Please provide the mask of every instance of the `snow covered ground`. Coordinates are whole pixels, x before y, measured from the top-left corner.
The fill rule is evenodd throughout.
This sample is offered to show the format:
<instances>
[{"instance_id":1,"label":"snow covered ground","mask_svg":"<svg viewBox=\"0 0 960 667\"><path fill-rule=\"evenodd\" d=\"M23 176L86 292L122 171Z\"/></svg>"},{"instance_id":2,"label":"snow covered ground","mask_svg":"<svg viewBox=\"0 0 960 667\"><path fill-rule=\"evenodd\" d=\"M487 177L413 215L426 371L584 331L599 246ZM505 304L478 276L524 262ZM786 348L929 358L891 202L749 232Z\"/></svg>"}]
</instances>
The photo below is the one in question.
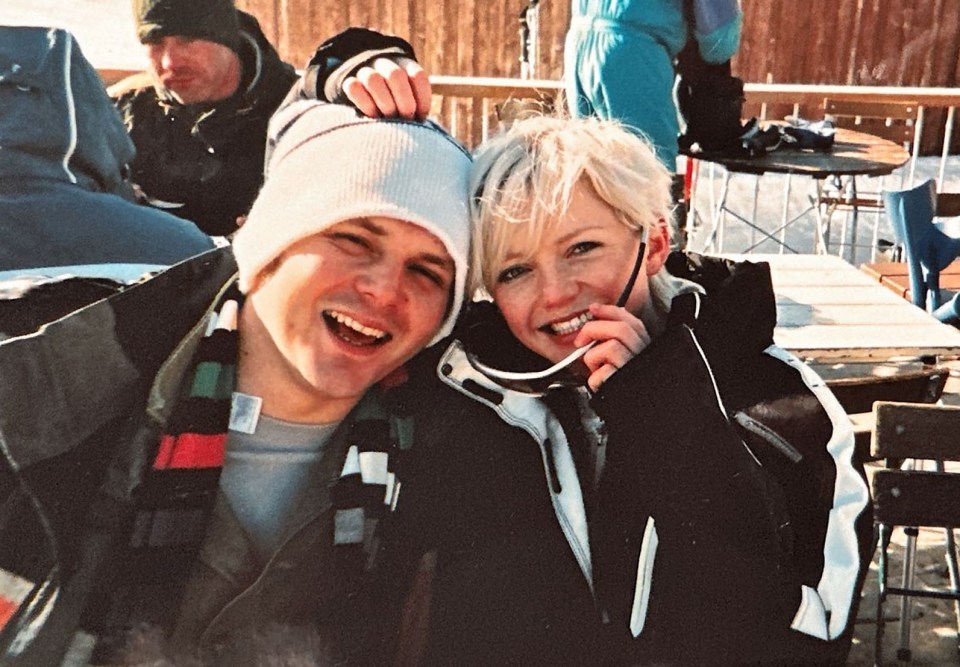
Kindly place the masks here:
<instances>
[{"instance_id":1,"label":"snow covered ground","mask_svg":"<svg viewBox=\"0 0 960 667\"><path fill-rule=\"evenodd\" d=\"M0 25L27 25L65 28L74 33L86 57L98 68L139 69L144 62L140 46L135 35L131 4L129 0L0 0Z\"/></svg>"},{"instance_id":2,"label":"snow covered ground","mask_svg":"<svg viewBox=\"0 0 960 667\"><path fill-rule=\"evenodd\" d=\"M790 197L786 200L787 176L768 173L759 178L749 175L737 174L730 181L727 206L747 218L756 220L759 227L772 232L780 227L784 218L784 204L787 200L787 220L807 210L815 193L815 180L801 175L790 178ZM753 245L758 244L754 252L781 252L780 246L729 215L723 229L723 247L708 246L712 224L712 211L720 194L724 170L717 166L711 180L709 164L701 162L699 184L694 202L700 223L690 238L689 249L698 251L719 250L726 252L743 252ZM787 227L784 242L797 252L814 252L815 214L809 211ZM918 185L930 177L939 181L940 157L921 157L917 162L912 184ZM960 156L950 156L947 160L940 191L960 192ZM911 187L909 163L884 179L881 187L892 190ZM874 212L861 212L858 222L858 242L869 245L876 219ZM895 240L890 225L884 214L879 219L878 238ZM858 190L862 193L879 190L878 179L858 178ZM842 212L834 215L832 223L832 239L837 240L846 217ZM858 263L870 260L868 248L859 248L856 257ZM758 194L756 198L756 215L753 215L755 189Z\"/></svg>"}]
</instances>

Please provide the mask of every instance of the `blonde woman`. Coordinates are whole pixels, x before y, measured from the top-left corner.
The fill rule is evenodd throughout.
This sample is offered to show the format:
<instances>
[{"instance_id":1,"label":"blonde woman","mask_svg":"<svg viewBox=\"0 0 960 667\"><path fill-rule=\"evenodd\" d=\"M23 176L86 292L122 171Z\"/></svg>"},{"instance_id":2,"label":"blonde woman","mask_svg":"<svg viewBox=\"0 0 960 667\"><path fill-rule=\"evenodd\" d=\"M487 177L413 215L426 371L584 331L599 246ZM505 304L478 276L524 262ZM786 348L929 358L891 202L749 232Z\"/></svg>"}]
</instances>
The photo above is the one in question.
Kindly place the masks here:
<instances>
[{"instance_id":1,"label":"blonde woman","mask_svg":"<svg viewBox=\"0 0 960 667\"><path fill-rule=\"evenodd\" d=\"M539 117L520 121L479 149L473 170L474 283L493 300L474 302L455 333L457 338L433 363L448 393L413 380L410 401L433 494L420 506L438 508L421 537L434 552L425 661L434 664L844 664L869 542L868 492L861 472L851 462L852 430L838 403L816 375L772 342L776 311L767 266L670 252L670 177L646 143L612 121Z\"/></svg>"}]
</instances>

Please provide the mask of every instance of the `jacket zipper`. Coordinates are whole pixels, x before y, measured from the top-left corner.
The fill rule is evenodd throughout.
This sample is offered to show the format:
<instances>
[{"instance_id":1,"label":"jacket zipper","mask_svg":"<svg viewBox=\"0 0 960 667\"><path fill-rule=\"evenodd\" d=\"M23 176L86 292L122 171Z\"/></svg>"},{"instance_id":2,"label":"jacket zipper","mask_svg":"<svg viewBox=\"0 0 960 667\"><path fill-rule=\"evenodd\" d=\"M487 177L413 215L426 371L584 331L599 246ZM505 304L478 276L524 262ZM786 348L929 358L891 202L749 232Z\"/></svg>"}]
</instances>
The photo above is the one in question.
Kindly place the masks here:
<instances>
[{"instance_id":1,"label":"jacket zipper","mask_svg":"<svg viewBox=\"0 0 960 667\"><path fill-rule=\"evenodd\" d=\"M783 455L787 457L792 463L799 463L803 458L802 453L794 447L774 430L742 411L738 411L733 416L734 421L744 429L756 435L779 451Z\"/></svg>"}]
</instances>

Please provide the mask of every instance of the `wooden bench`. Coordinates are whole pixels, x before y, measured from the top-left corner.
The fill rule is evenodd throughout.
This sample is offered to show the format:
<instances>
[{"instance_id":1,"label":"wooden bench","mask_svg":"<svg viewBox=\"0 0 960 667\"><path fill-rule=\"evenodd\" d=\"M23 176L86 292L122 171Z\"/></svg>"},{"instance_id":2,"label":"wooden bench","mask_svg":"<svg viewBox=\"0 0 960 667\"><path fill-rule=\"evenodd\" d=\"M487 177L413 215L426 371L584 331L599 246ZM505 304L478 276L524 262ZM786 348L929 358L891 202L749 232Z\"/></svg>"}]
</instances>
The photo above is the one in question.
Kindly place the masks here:
<instances>
[{"instance_id":1,"label":"wooden bench","mask_svg":"<svg viewBox=\"0 0 960 667\"><path fill-rule=\"evenodd\" d=\"M865 263L860 266L861 271L876 279L884 286L896 293L901 297L907 300L911 299L907 264L903 262L881 262L877 263ZM940 289L955 292L960 291L960 259L953 262L940 273Z\"/></svg>"}]
</instances>

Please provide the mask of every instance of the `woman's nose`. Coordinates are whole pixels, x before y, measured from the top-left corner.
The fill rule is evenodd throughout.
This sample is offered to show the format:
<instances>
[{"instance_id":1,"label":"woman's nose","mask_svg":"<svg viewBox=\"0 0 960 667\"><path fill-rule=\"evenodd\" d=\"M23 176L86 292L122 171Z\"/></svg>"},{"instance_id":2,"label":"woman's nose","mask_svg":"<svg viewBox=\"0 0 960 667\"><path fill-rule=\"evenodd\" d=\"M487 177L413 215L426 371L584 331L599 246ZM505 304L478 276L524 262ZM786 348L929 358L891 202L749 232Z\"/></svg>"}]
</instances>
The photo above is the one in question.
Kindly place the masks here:
<instances>
[{"instance_id":1,"label":"woman's nose","mask_svg":"<svg viewBox=\"0 0 960 667\"><path fill-rule=\"evenodd\" d=\"M577 292L577 285L572 275L556 269L541 270L539 283L540 297L544 305L562 304L575 296Z\"/></svg>"}]
</instances>

